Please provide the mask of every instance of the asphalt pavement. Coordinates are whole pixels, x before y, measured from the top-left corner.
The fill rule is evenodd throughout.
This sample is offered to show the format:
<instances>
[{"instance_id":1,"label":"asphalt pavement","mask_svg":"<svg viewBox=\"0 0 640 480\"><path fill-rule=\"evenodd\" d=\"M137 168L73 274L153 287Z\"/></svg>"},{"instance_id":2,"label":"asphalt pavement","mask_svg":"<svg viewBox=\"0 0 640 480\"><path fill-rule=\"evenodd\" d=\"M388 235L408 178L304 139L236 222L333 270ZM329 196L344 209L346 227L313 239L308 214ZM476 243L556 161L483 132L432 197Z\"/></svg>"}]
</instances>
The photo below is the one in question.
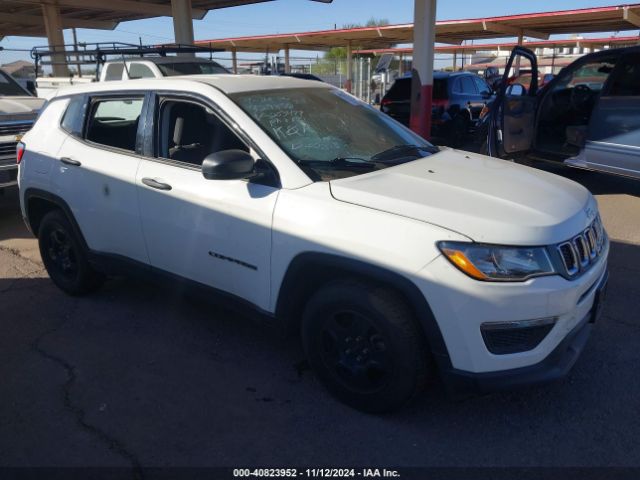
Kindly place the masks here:
<instances>
[{"instance_id":1,"label":"asphalt pavement","mask_svg":"<svg viewBox=\"0 0 640 480\"><path fill-rule=\"evenodd\" d=\"M394 414L378 416L359 413L331 399L308 368L297 340L282 337L278 330L206 301L193 299L172 288L122 278L111 280L98 293L82 298L67 297L50 282L39 259L37 244L22 224L15 188L0 198L0 466L124 466L143 473L147 467L275 466L312 465L320 467L353 465L408 466L640 466L640 374L640 181L553 167L554 171L579 181L596 194L611 243L608 301L585 351L567 379L545 386L452 402L437 383L410 406Z\"/></svg>"}]
</instances>

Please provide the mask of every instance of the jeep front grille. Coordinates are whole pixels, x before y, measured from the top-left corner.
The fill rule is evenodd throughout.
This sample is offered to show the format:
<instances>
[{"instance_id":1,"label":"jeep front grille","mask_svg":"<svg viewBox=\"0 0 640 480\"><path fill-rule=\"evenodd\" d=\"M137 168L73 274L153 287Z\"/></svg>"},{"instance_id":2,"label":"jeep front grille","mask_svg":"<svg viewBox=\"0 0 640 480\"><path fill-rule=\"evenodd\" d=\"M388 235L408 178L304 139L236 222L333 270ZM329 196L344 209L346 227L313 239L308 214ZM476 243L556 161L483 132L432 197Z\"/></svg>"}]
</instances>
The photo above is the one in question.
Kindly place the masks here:
<instances>
[{"instance_id":1,"label":"jeep front grille","mask_svg":"<svg viewBox=\"0 0 640 480\"><path fill-rule=\"evenodd\" d=\"M571 239L556 246L556 248L560 255L566 274L570 277L576 276L579 272L588 270L593 263L598 259L604 247L605 241L605 234L599 214L594 221L583 232Z\"/></svg>"}]
</instances>

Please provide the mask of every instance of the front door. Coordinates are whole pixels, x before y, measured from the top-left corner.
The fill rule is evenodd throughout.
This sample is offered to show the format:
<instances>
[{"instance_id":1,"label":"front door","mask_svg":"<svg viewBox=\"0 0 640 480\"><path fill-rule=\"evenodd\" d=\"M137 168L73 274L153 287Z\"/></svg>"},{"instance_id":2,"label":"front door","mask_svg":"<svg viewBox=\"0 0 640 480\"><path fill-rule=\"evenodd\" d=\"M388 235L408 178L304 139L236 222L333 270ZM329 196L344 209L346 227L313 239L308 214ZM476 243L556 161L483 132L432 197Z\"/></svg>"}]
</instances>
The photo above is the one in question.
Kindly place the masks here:
<instances>
[{"instance_id":1,"label":"front door","mask_svg":"<svg viewBox=\"0 0 640 480\"><path fill-rule=\"evenodd\" d=\"M269 294L272 215L279 191L277 187L243 180L208 180L203 177L200 166L207 155L221 150L242 149L254 153L206 103L177 96L160 96L156 101L154 125L154 157L142 161L137 175L142 223L151 265L162 270L241 297L262 308L268 308Z\"/></svg>"},{"instance_id":2,"label":"front door","mask_svg":"<svg viewBox=\"0 0 640 480\"><path fill-rule=\"evenodd\" d=\"M618 62L595 107L590 119L584 154L586 167L618 174L634 176L640 178L640 113L640 55L637 51L626 55Z\"/></svg>"},{"instance_id":3,"label":"front door","mask_svg":"<svg viewBox=\"0 0 640 480\"><path fill-rule=\"evenodd\" d=\"M515 47L511 54L504 72L498 94L491 108L489 133L487 143L489 156L505 157L527 153L531 148L534 136L535 120L537 101L538 68L536 55L530 50L522 47ZM531 80L529 88L512 82L520 68L528 68L531 72Z\"/></svg>"}]
</instances>

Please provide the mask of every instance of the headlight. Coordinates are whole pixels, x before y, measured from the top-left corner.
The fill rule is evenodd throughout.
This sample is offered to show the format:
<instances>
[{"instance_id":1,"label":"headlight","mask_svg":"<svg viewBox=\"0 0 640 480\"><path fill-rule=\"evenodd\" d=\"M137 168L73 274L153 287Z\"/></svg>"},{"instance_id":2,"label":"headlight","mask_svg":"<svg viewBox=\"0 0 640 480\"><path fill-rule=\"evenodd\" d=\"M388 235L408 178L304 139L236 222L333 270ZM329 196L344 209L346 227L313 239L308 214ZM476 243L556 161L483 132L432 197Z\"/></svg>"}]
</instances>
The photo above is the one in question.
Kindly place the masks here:
<instances>
[{"instance_id":1,"label":"headlight","mask_svg":"<svg viewBox=\"0 0 640 480\"><path fill-rule=\"evenodd\" d=\"M458 242L440 242L438 246L447 259L460 270L474 279L488 281L523 281L532 277L546 275L555 273L545 247L514 247L482 244Z\"/></svg>"}]
</instances>

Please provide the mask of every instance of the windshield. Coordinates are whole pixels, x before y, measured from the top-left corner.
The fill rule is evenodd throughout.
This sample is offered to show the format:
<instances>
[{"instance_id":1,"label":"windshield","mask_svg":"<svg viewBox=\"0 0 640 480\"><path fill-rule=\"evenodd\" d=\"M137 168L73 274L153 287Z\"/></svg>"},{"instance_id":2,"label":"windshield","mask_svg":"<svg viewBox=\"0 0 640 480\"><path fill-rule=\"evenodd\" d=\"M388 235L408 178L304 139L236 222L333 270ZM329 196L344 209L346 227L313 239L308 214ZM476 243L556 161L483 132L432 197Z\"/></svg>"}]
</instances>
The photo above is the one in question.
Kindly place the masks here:
<instances>
[{"instance_id":1,"label":"windshield","mask_svg":"<svg viewBox=\"0 0 640 480\"><path fill-rule=\"evenodd\" d=\"M206 62L193 62L157 64L157 66L164 76L175 76L201 74L211 74L230 73L222 66L216 62L208 61Z\"/></svg>"},{"instance_id":2,"label":"windshield","mask_svg":"<svg viewBox=\"0 0 640 480\"><path fill-rule=\"evenodd\" d=\"M277 90L242 92L230 95L313 180L320 181L356 175L414 160L436 152L437 148L386 115L340 90L332 88L299 88Z\"/></svg>"},{"instance_id":3,"label":"windshield","mask_svg":"<svg viewBox=\"0 0 640 480\"><path fill-rule=\"evenodd\" d=\"M0 71L0 95L5 96L25 96L29 94L25 90L21 88L19 84L8 75L4 72Z\"/></svg>"}]
</instances>

